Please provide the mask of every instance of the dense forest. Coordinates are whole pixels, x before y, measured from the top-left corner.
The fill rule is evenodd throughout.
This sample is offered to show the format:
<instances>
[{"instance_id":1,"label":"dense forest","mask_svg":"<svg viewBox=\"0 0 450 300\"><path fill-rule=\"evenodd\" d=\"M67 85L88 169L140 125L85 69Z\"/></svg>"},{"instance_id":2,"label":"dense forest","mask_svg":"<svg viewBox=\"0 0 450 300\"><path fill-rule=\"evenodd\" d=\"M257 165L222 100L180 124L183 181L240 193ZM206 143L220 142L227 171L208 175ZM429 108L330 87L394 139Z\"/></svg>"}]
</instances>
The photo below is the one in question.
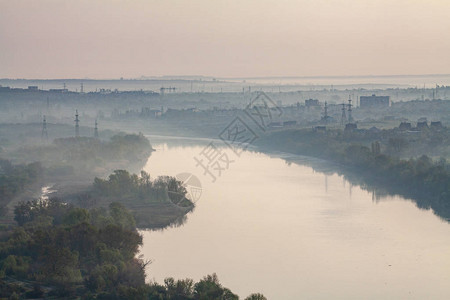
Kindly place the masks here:
<instances>
[{"instance_id":1,"label":"dense forest","mask_svg":"<svg viewBox=\"0 0 450 300\"><path fill-rule=\"evenodd\" d=\"M154 282L145 284L145 268L151 263L137 257L139 247L142 243L142 236L137 232L133 216L122 204L115 202L111 203L108 208L96 208L88 210L64 202L56 198L51 198L47 201L30 201L20 203L15 209L15 219L19 226L9 231L7 235L3 234L0 244L0 297L10 297L10 299L33 298L60 298L81 297L85 299L238 299L238 296L220 284L215 274L209 275L195 283L192 279L178 280L167 278L162 285ZM252 294L246 299L266 299L261 294Z\"/></svg>"},{"instance_id":2,"label":"dense forest","mask_svg":"<svg viewBox=\"0 0 450 300\"><path fill-rule=\"evenodd\" d=\"M19 165L14 165L8 160L0 159L0 217L4 216L7 212L7 206L13 198L17 196L34 183L38 182L43 173L43 169L40 163L34 163Z\"/></svg>"},{"instance_id":3,"label":"dense forest","mask_svg":"<svg viewBox=\"0 0 450 300\"><path fill-rule=\"evenodd\" d=\"M76 197L76 202L83 207L91 207L106 206L112 201L118 201L124 204L127 208L131 210L137 222L138 228L148 228L150 229L163 228L170 226L179 226L185 222L187 213L191 212L195 207L194 203L189 198L189 194L182 182L173 177L167 176L160 176L153 180L147 172L141 171L140 176L128 172L124 170L116 170L106 179L95 178L92 188L88 191Z\"/></svg>"},{"instance_id":4,"label":"dense forest","mask_svg":"<svg viewBox=\"0 0 450 300\"><path fill-rule=\"evenodd\" d=\"M52 144L25 146L21 147L10 153L5 154L12 160L16 162L29 162L40 161L47 169L47 173L54 176L69 175L73 174L86 176L88 174L104 175L117 168L138 164L139 168L146 161L152 150L150 143L142 134L116 134L106 141L91 137L80 137L58 138L54 140Z\"/></svg>"},{"instance_id":5,"label":"dense forest","mask_svg":"<svg viewBox=\"0 0 450 300\"><path fill-rule=\"evenodd\" d=\"M443 158L433 161L429 156L423 155L417 158L404 159L381 152L380 145L375 141L369 147L360 143L350 142L344 138L345 133L339 130L328 130L324 132L319 132L309 129L289 130L274 132L262 138L258 143L262 148L321 158L338 163L342 169L358 174L364 180L363 188L380 186L390 193L403 195L416 201L417 205L422 208L432 208L437 215L446 220L450 220L450 164Z\"/></svg>"},{"instance_id":6,"label":"dense forest","mask_svg":"<svg viewBox=\"0 0 450 300\"><path fill-rule=\"evenodd\" d=\"M180 225L186 220L186 214L195 208L183 183L170 176L162 176L152 179L148 173L142 171L139 176L124 170L116 170L105 179L96 177L89 190L78 191L66 198L50 197L18 202L14 209L14 220L17 225L2 222L0 236L0 298L18 299L31 298L131 299L238 299L237 295L221 285L216 274L208 275L196 283L191 279L176 280L172 278L165 279L163 284L145 282L145 271L150 262L137 257L139 248L142 244L142 238L136 227L155 229ZM84 159L86 151L98 159L108 160L132 154L142 154L148 151L149 143L142 135L113 136L107 144L91 138L72 138L55 140L54 144L41 147L41 153L19 152L17 157L25 157L47 155L56 161L75 161ZM6 205L26 188L36 183L40 186L52 176L61 176L60 171L55 173L55 168L45 163L13 164L8 160L0 160L0 188L2 209L6 212ZM253 294L245 299L266 299L262 294Z\"/></svg>"},{"instance_id":7,"label":"dense forest","mask_svg":"<svg viewBox=\"0 0 450 300\"><path fill-rule=\"evenodd\" d=\"M51 144L22 146L18 148L13 148L3 152L0 161L0 217L3 223L9 220L4 219L5 214L12 220L11 210L8 214L8 204L12 203L9 208L10 210L20 196L33 197L40 192L41 187L49 183L59 184L58 189L62 191L66 188L72 189L76 182L81 182L85 186L90 184L95 176L105 176L114 170L125 166L131 168L140 169L146 161L152 150L150 143L142 134L115 134L107 142L96 138L82 137L58 138ZM29 193L24 196L24 192Z\"/></svg>"}]
</instances>

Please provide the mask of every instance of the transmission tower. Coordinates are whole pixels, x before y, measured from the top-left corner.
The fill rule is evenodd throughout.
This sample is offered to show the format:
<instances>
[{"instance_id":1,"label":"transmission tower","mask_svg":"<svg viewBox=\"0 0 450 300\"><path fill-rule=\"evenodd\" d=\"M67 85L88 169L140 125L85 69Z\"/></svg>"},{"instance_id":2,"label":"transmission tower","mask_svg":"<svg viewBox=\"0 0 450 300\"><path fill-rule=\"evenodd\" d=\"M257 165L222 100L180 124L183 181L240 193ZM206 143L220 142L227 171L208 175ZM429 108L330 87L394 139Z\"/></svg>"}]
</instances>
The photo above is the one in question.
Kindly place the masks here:
<instances>
[{"instance_id":1,"label":"transmission tower","mask_svg":"<svg viewBox=\"0 0 450 300\"><path fill-rule=\"evenodd\" d=\"M45 137L45 141L48 141L48 137L47 126L46 117L44 114L43 118L42 129L41 139L44 140Z\"/></svg>"},{"instance_id":2,"label":"transmission tower","mask_svg":"<svg viewBox=\"0 0 450 300\"><path fill-rule=\"evenodd\" d=\"M76 110L75 121L74 119L75 123L75 129L76 137L79 137L79 119L78 110Z\"/></svg>"},{"instance_id":3,"label":"transmission tower","mask_svg":"<svg viewBox=\"0 0 450 300\"><path fill-rule=\"evenodd\" d=\"M352 113L352 101L350 96L349 94L348 107L348 122L351 123L353 122Z\"/></svg>"},{"instance_id":4,"label":"transmission tower","mask_svg":"<svg viewBox=\"0 0 450 300\"><path fill-rule=\"evenodd\" d=\"M344 125L347 119L346 116L346 110L345 105L346 107L345 103L342 103L342 112L341 121L341 125Z\"/></svg>"},{"instance_id":5,"label":"transmission tower","mask_svg":"<svg viewBox=\"0 0 450 300\"><path fill-rule=\"evenodd\" d=\"M98 126L97 119L95 121L94 136L95 138L99 138L98 130Z\"/></svg>"}]
</instances>

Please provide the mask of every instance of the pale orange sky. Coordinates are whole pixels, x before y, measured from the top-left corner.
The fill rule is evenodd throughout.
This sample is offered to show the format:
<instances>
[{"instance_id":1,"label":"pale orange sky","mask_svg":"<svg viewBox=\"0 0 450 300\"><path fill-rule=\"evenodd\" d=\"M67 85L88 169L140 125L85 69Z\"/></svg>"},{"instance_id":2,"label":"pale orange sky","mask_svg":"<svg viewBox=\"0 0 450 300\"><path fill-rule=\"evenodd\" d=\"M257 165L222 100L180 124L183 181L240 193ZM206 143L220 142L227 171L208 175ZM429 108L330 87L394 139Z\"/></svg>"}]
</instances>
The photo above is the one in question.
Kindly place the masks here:
<instances>
[{"instance_id":1,"label":"pale orange sky","mask_svg":"<svg viewBox=\"0 0 450 300\"><path fill-rule=\"evenodd\" d=\"M450 73L450 1L444 0L279 0L275 1L261 0L197 0L173 1L169 0L87 1L40 0L36 1L0 0L0 78L133 78L141 76L178 75L202 75L222 77L271 76L434 74Z\"/></svg>"}]
</instances>

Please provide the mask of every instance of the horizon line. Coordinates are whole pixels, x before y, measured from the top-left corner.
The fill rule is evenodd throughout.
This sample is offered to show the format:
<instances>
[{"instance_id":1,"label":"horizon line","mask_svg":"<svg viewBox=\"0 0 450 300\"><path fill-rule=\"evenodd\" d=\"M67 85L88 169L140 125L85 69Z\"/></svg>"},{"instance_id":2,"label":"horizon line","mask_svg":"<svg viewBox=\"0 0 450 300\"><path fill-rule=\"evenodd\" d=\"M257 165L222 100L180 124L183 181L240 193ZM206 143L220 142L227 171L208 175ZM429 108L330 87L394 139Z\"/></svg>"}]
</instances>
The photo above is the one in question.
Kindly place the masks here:
<instances>
[{"instance_id":1,"label":"horizon line","mask_svg":"<svg viewBox=\"0 0 450 300\"><path fill-rule=\"evenodd\" d=\"M136 80L153 80L158 79L169 80L172 78L182 80L190 80L187 78L204 78L229 80L258 79L316 79L329 78L333 79L342 78L379 78L411 77L427 77L450 76L450 73L434 73L432 74L401 74L385 75L387 74L377 75L372 74L366 75L334 75L292 76L284 76L280 75L274 76L256 76L234 77L223 77L204 75L159 75L155 76L149 75L142 75L138 77L134 77L126 78L122 77L112 78L69 78L71 77L63 78L7 78L9 77L0 78L0 80L12 80L35 81L48 81L71 80L107 81Z\"/></svg>"}]
</instances>

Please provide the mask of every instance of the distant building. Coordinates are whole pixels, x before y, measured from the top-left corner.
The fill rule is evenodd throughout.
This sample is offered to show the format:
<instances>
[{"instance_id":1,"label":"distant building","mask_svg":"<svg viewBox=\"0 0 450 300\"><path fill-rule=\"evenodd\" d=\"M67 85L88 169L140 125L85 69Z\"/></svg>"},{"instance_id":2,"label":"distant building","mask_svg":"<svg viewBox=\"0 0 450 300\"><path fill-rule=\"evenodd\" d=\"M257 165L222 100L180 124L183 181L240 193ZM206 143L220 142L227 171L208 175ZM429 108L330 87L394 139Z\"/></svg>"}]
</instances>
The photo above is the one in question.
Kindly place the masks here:
<instances>
[{"instance_id":1,"label":"distant building","mask_svg":"<svg viewBox=\"0 0 450 300\"><path fill-rule=\"evenodd\" d=\"M432 121L430 125L430 128L435 129L442 129L443 127L441 122L439 121L434 122Z\"/></svg>"},{"instance_id":2,"label":"distant building","mask_svg":"<svg viewBox=\"0 0 450 300\"><path fill-rule=\"evenodd\" d=\"M28 86L28 90L38 91L36 90L38 90L38 86Z\"/></svg>"},{"instance_id":3,"label":"distant building","mask_svg":"<svg viewBox=\"0 0 450 300\"><path fill-rule=\"evenodd\" d=\"M320 100L314 99L307 99L309 100L305 100L305 106L309 108L310 107L316 107L320 106L319 101Z\"/></svg>"},{"instance_id":4,"label":"distant building","mask_svg":"<svg viewBox=\"0 0 450 300\"><path fill-rule=\"evenodd\" d=\"M62 93L68 92L68 89L64 88L62 89L52 89L48 90L51 92Z\"/></svg>"},{"instance_id":5,"label":"distant building","mask_svg":"<svg viewBox=\"0 0 450 300\"><path fill-rule=\"evenodd\" d=\"M162 114L162 110L152 109L151 109L147 107L143 107L141 110L141 116L150 117L160 117Z\"/></svg>"},{"instance_id":6,"label":"distant building","mask_svg":"<svg viewBox=\"0 0 450 300\"><path fill-rule=\"evenodd\" d=\"M327 124L332 123L336 122L335 121L335 119L333 117L329 116L325 116L323 117L322 117L320 121L323 123Z\"/></svg>"},{"instance_id":7,"label":"distant building","mask_svg":"<svg viewBox=\"0 0 450 300\"><path fill-rule=\"evenodd\" d=\"M284 121L283 124L283 126L295 126L297 123L297 121Z\"/></svg>"},{"instance_id":8,"label":"distant building","mask_svg":"<svg viewBox=\"0 0 450 300\"><path fill-rule=\"evenodd\" d=\"M422 122L418 122L417 125L417 129L419 130L428 129L428 125L426 121Z\"/></svg>"},{"instance_id":9,"label":"distant building","mask_svg":"<svg viewBox=\"0 0 450 300\"><path fill-rule=\"evenodd\" d=\"M326 130L326 126L315 126L314 129L315 132L325 132Z\"/></svg>"},{"instance_id":10,"label":"distant building","mask_svg":"<svg viewBox=\"0 0 450 300\"><path fill-rule=\"evenodd\" d=\"M412 126L411 123L407 122L401 122L400 126L399 124L399 129L403 131L406 131L411 130Z\"/></svg>"},{"instance_id":11,"label":"distant building","mask_svg":"<svg viewBox=\"0 0 450 300\"><path fill-rule=\"evenodd\" d=\"M390 97L388 96L377 96L374 94L371 96L360 96L360 108L378 108L389 107L390 105Z\"/></svg>"},{"instance_id":12,"label":"distant building","mask_svg":"<svg viewBox=\"0 0 450 300\"><path fill-rule=\"evenodd\" d=\"M272 122L267 125L271 128L279 128L283 127L283 123L281 122Z\"/></svg>"},{"instance_id":13,"label":"distant building","mask_svg":"<svg viewBox=\"0 0 450 300\"><path fill-rule=\"evenodd\" d=\"M369 129L367 130L372 133L378 133L382 131L378 128L374 126Z\"/></svg>"},{"instance_id":14,"label":"distant building","mask_svg":"<svg viewBox=\"0 0 450 300\"><path fill-rule=\"evenodd\" d=\"M417 122L427 122L427 118L426 117L423 117L419 118Z\"/></svg>"}]
</instances>

